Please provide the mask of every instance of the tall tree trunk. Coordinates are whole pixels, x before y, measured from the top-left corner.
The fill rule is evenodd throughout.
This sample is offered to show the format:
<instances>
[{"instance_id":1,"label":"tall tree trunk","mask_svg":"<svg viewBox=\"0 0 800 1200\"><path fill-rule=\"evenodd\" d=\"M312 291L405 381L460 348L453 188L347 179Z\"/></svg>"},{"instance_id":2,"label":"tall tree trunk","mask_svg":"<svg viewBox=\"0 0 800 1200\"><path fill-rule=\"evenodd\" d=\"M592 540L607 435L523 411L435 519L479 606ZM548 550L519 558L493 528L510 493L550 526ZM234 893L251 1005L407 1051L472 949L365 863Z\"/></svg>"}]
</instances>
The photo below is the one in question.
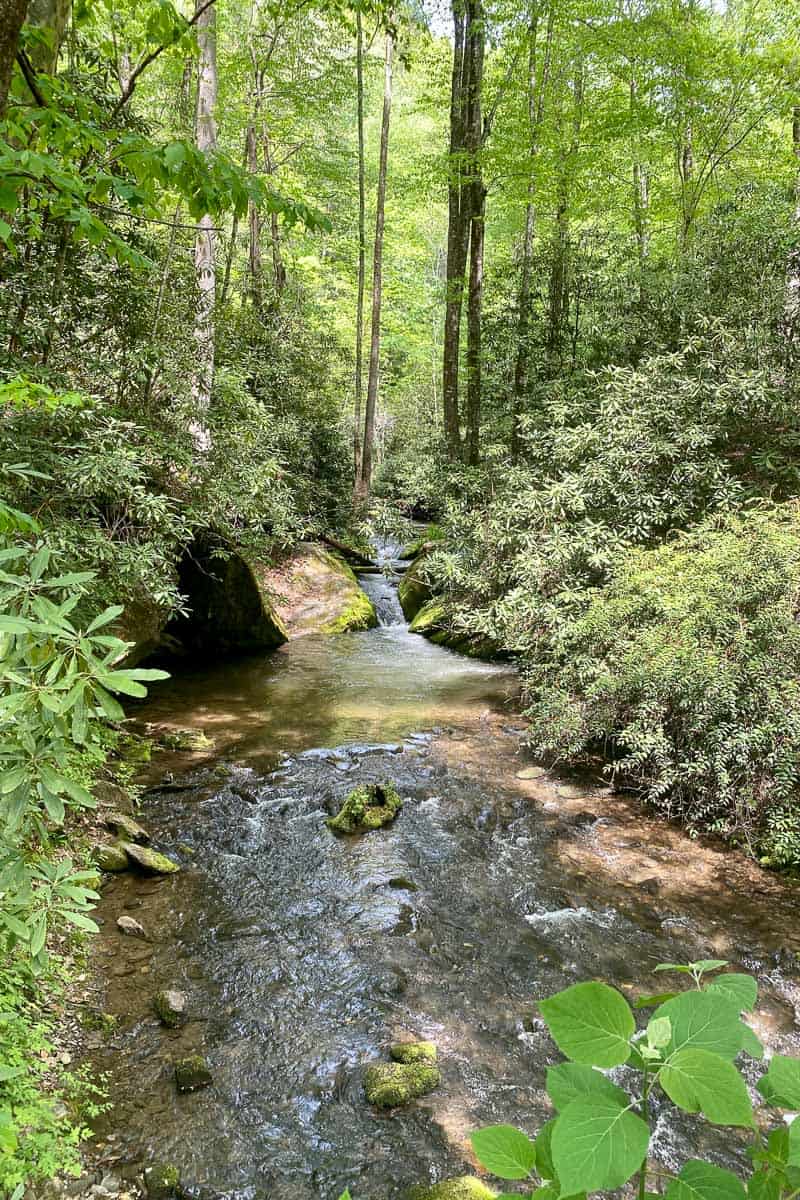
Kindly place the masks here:
<instances>
[{"instance_id":1,"label":"tall tree trunk","mask_svg":"<svg viewBox=\"0 0 800 1200\"><path fill-rule=\"evenodd\" d=\"M0 0L0 117L4 116L16 56L19 44L19 39L27 8L27 0Z\"/></svg>"},{"instance_id":2,"label":"tall tree trunk","mask_svg":"<svg viewBox=\"0 0 800 1200\"><path fill-rule=\"evenodd\" d=\"M251 199L248 203L249 253L250 292L254 309L260 313L263 305L261 241L261 222L257 204ZM254 175L258 173L258 158L255 122L257 115L258 99L255 103L256 111L246 130L246 155L248 171Z\"/></svg>"},{"instance_id":3,"label":"tall tree trunk","mask_svg":"<svg viewBox=\"0 0 800 1200\"><path fill-rule=\"evenodd\" d=\"M640 159L638 137L634 132L635 141L632 168L632 186L633 220L637 249L639 300L639 309L644 309L646 298L646 275L649 252L649 179L647 171ZM631 67L630 90L630 113L634 126L638 120L636 111L638 84L635 61Z\"/></svg>"},{"instance_id":4,"label":"tall tree trunk","mask_svg":"<svg viewBox=\"0 0 800 1200\"><path fill-rule=\"evenodd\" d=\"M787 265L784 309L782 325L786 346L787 365L792 369L796 368L800 362L800 104L793 107L792 135L793 149L796 163L794 233L796 242L789 255Z\"/></svg>"},{"instance_id":5,"label":"tall tree trunk","mask_svg":"<svg viewBox=\"0 0 800 1200\"><path fill-rule=\"evenodd\" d=\"M38 43L31 52L31 61L36 71L48 74L55 74L59 53L64 39L72 8L72 0L30 0L26 20L27 24L37 27L48 32L46 41Z\"/></svg>"},{"instance_id":6,"label":"tall tree trunk","mask_svg":"<svg viewBox=\"0 0 800 1200\"><path fill-rule=\"evenodd\" d=\"M195 266L198 294L195 324L195 336L197 348L197 365L193 389L195 414L192 431L198 451L206 450L210 444L205 422L211 399L214 372L215 338L214 316L216 283L215 253L216 239L211 217L206 215L201 218L195 243ZM196 144L201 153L210 153L216 147L216 129L215 114L217 94L216 35L215 5L211 5L202 12L196 23L199 57L196 120ZM195 0L197 13L202 7L202 0Z\"/></svg>"},{"instance_id":7,"label":"tall tree trunk","mask_svg":"<svg viewBox=\"0 0 800 1200\"><path fill-rule=\"evenodd\" d=\"M554 4L549 6L545 54L540 81L537 88L537 48L539 9L535 2L531 19L528 73L528 86L529 160L527 194L518 297L518 318L512 403L511 458L516 462L519 456L521 411L528 385L530 300L533 250L535 229L536 169L539 146L539 131L544 113L544 100L549 77L554 23Z\"/></svg>"},{"instance_id":8,"label":"tall tree trunk","mask_svg":"<svg viewBox=\"0 0 800 1200\"><path fill-rule=\"evenodd\" d=\"M373 262L371 332L368 381L365 414L364 436L359 494L366 496L369 491L372 473L374 437L379 375L380 349L380 329L382 298L382 272L388 149L392 95L393 35L387 30L385 44L384 89L376 211L376 219Z\"/></svg>"},{"instance_id":9,"label":"tall tree trunk","mask_svg":"<svg viewBox=\"0 0 800 1200\"><path fill-rule=\"evenodd\" d=\"M271 213L270 228L274 283L277 304L279 302L286 284L286 269L282 257L279 222L277 213ZM271 176L275 173L275 165L272 159L268 129L264 126L262 135L264 155L264 165L266 173Z\"/></svg>"},{"instance_id":10,"label":"tall tree trunk","mask_svg":"<svg viewBox=\"0 0 800 1200\"><path fill-rule=\"evenodd\" d=\"M362 439L361 434L363 387L363 327L366 255L366 230L364 115L363 44L363 28L361 11L358 7L356 14L357 33L356 48L358 170L358 193L359 199L358 222L358 267L356 313L353 443L354 461L354 477L357 490L360 486L362 463Z\"/></svg>"},{"instance_id":11,"label":"tall tree trunk","mask_svg":"<svg viewBox=\"0 0 800 1200\"><path fill-rule=\"evenodd\" d=\"M564 328L569 308L569 277L571 265L570 209L576 162L579 149L583 110L583 63L579 62L573 85L571 135L568 149L563 154L557 189L557 202L553 243L553 257L549 288L549 314L548 347L552 355L562 356Z\"/></svg>"},{"instance_id":12,"label":"tall tree trunk","mask_svg":"<svg viewBox=\"0 0 800 1200\"><path fill-rule=\"evenodd\" d=\"M482 178L475 181L470 230L470 265L468 298L467 393L465 459L469 465L476 466L480 459L480 428L482 377L482 314L485 235L485 203L486 191Z\"/></svg>"}]
</instances>

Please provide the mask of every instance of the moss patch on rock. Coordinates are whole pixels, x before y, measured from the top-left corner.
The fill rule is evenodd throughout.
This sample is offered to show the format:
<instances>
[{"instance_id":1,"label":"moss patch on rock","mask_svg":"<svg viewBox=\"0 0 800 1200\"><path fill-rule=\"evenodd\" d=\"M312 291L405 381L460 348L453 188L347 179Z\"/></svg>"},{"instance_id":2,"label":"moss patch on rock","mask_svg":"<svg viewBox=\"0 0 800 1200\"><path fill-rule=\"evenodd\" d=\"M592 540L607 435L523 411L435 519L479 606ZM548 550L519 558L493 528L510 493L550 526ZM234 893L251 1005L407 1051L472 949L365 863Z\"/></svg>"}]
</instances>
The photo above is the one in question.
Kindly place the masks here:
<instances>
[{"instance_id":1,"label":"moss patch on rock","mask_svg":"<svg viewBox=\"0 0 800 1200\"><path fill-rule=\"evenodd\" d=\"M492 661L503 657L498 645L488 637L453 630L449 625L447 609L443 601L435 598L423 606L416 615L409 626L410 632L420 634L435 644L440 645L467 656Z\"/></svg>"},{"instance_id":2,"label":"moss patch on rock","mask_svg":"<svg viewBox=\"0 0 800 1200\"><path fill-rule=\"evenodd\" d=\"M393 1061L404 1064L421 1063L435 1064L437 1060L437 1047L432 1041L417 1041L413 1042L395 1043L390 1046L390 1056Z\"/></svg>"},{"instance_id":3,"label":"moss patch on rock","mask_svg":"<svg viewBox=\"0 0 800 1200\"><path fill-rule=\"evenodd\" d=\"M461 1176L449 1180L445 1180L433 1185L416 1186L406 1193L405 1200L496 1200L497 1193L491 1189L479 1179L473 1176Z\"/></svg>"},{"instance_id":4,"label":"moss patch on rock","mask_svg":"<svg viewBox=\"0 0 800 1200\"><path fill-rule=\"evenodd\" d=\"M412 563L401 579L398 589L398 597L404 614L407 620L412 621L423 607L432 600L431 588L425 577L425 562L427 554L423 552Z\"/></svg>"},{"instance_id":5,"label":"moss patch on rock","mask_svg":"<svg viewBox=\"0 0 800 1200\"><path fill-rule=\"evenodd\" d=\"M402 806L402 799L392 785L388 783L358 787L348 795L336 816L328 818L326 825L336 833L351 834L363 833L380 828L394 821Z\"/></svg>"},{"instance_id":6,"label":"moss patch on rock","mask_svg":"<svg viewBox=\"0 0 800 1200\"><path fill-rule=\"evenodd\" d=\"M262 568L260 575L261 586L273 596L275 609L291 638L313 633L338 633L371 628L377 625L377 614L372 603L360 587L352 568L339 556L314 543L305 543L295 548L291 555L276 565Z\"/></svg>"},{"instance_id":7,"label":"moss patch on rock","mask_svg":"<svg viewBox=\"0 0 800 1200\"><path fill-rule=\"evenodd\" d=\"M357 590L342 611L336 618L322 626L322 632L333 634L337 633L359 631L374 628L377 624L377 615L374 606L369 598L356 582Z\"/></svg>"},{"instance_id":8,"label":"moss patch on rock","mask_svg":"<svg viewBox=\"0 0 800 1200\"><path fill-rule=\"evenodd\" d=\"M137 843L149 843L150 837L147 831L131 816L121 812L113 811L105 815L104 819L106 826L124 840Z\"/></svg>"},{"instance_id":9,"label":"moss patch on rock","mask_svg":"<svg viewBox=\"0 0 800 1200\"><path fill-rule=\"evenodd\" d=\"M177 1167L171 1164L155 1163L145 1168L143 1175L146 1193L150 1200L166 1200L174 1195L180 1181L180 1173Z\"/></svg>"},{"instance_id":10,"label":"moss patch on rock","mask_svg":"<svg viewBox=\"0 0 800 1200\"><path fill-rule=\"evenodd\" d=\"M179 871L180 867L166 856L150 848L128 842L120 842L121 846L131 861L144 872L152 874L171 874Z\"/></svg>"},{"instance_id":11,"label":"moss patch on rock","mask_svg":"<svg viewBox=\"0 0 800 1200\"><path fill-rule=\"evenodd\" d=\"M390 1108L400 1106L430 1093L439 1085L441 1078L438 1068L424 1063L412 1063L406 1064L394 1062L390 1063L373 1063L365 1070L364 1083L365 1096L370 1103L381 1108Z\"/></svg>"},{"instance_id":12,"label":"moss patch on rock","mask_svg":"<svg viewBox=\"0 0 800 1200\"><path fill-rule=\"evenodd\" d=\"M115 843L104 843L94 846L92 853L93 862L102 870L110 872L119 872L127 870L130 866L130 862L123 846Z\"/></svg>"},{"instance_id":13,"label":"moss patch on rock","mask_svg":"<svg viewBox=\"0 0 800 1200\"><path fill-rule=\"evenodd\" d=\"M157 993L153 1000L153 1007L162 1024L169 1028L176 1028L184 1024L188 1017L188 1001L186 994L176 989L166 989Z\"/></svg>"},{"instance_id":14,"label":"moss patch on rock","mask_svg":"<svg viewBox=\"0 0 800 1200\"><path fill-rule=\"evenodd\" d=\"M173 730L167 730L160 734L157 740L159 747L175 751L182 751L199 752L213 749L214 743L202 730L194 728L182 728Z\"/></svg>"},{"instance_id":15,"label":"moss patch on rock","mask_svg":"<svg viewBox=\"0 0 800 1200\"><path fill-rule=\"evenodd\" d=\"M205 1059L200 1055L193 1055L177 1061L174 1068L176 1085L179 1092L184 1093L190 1093L210 1085L212 1081L212 1076Z\"/></svg>"}]
</instances>

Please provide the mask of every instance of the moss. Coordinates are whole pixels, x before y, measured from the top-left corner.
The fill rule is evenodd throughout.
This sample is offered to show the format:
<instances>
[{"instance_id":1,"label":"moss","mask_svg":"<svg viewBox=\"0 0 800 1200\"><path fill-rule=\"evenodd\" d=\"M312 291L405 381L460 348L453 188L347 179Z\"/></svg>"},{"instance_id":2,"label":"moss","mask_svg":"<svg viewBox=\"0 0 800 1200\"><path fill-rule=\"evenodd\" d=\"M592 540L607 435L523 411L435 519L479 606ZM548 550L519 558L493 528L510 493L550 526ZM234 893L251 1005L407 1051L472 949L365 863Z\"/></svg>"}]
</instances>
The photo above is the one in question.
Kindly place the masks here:
<instances>
[{"instance_id":1,"label":"moss","mask_svg":"<svg viewBox=\"0 0 800 1200\"><path fill-rule=\"evenodd\" d=\"M117 752L124 761L132 764L149 763L151 759L151 743L149 739L140 737L134 734L122 734L119 739L117 745Z\"/></svg>"},{"instance_id":2,"label":"moss","mask_svg":"<svg viewBox=\"0 0 800 1200\"><path fill-rule=\"evenodd\" d=\"M92 851L92 859L101 870L112 872L119 872L127 870L130 866L130 862L124 848L119 844L109 844L105 843L96 845Z\"/></svg>"},{"instance_id":3,"label":"moss","mask_svg":"<svg viewBox=\"0 0 800 1200\"><path fill-rule=\"evenodd\" d=\"M445 617L445 609L442 600L431 600L420 609L411 622L410 627L411 632L417 633L427 636L434 632L438 631Z\"/></svg>"},{"instance_id":4,"label":"moss","mask_svg":"<svg viewBox=\"0 0 800 1200\"><path fill-rule=\"evenodd\" d=\"M114 811L105 815L104 820L108 828L127 841L142 843L148 842L150 838L147 832L135 819L124 813Z\"/></svg>"},{"instance_id":5,"label":"moss","mask_svg":"<svg viewBox=\"0 0 800 1200\"><path fill-rule=\"evenodd\" d=\"M211 1084L212 1076L205 1059L200 1055L192 1055L176 1062L174 1070L177 1089L181 1093L193 1092Z\"/></svg>"},{"instance_id":6,"label":"moss","mask_svg":"<svg viewBox=\"0 0 800 1200\"><path fill-rule=\"evenodd\" d=\"M90 1031L99 1032L107 1036L111 1035L115 1030L118 1024L118 1017L112 1014L93 1009L87 1008L80 1012L79 1019L83 1028Z\"/></svg>"},{"instance_id":7,"label":"moss","mask_svg":"<svg viewBox=\"0 0 800 1200\"><path fill-rule=\"evenodd\" d=\"M363 786L355 789L348 795L336 816L329 818L326 823L332 831L347 834L362 833L382 827L394 821L402 806L402 799L389 782L377 785Z\"/></svg>"},{"instance_id":8,"label":"moss","mask_svg":"<svg viewBox=\"0 0 800 1200\"><path fill-rule=\"evenodd\" d=\"M473 1176L461 1176L432 1185L425 1185L414 1187L406 1193L405 1200L495 1200L497 1194L479 1179Z\"/></svg>"},{"instance_id":9,"label":"moss","mask_svg":"<svg viewBox=\"0 0 800 1200\"><path fill-rule=\"evenodd\" d=\"M404 614L407 620L412 621L422 608L431 601L431 588L424 576L425 554L421 554L411 565L402 577L398 589L398 597Z\"/></svg>"},{"instance_id":10,"label":"moss","mask_svg":"<svg viewBox=\"0 0 800 1200\"><path fill-rule=\"evenodd\" d=\"M441 1078L438 1068L424 1063L403 1064L394 1062L392 1063L373 1063L367 1068L364 1078L364 1087L367 1100L376 1107L387 1108L396 1107L428 1094L438 1086Z\"/></svg>"},{"instance_id":11,"label":"moss","mask_svg":"<svg viewBox=\"0 0 800 1200\"><path fill-rule=\"evenodd\" d=\"M145 872L155 874L171 874L179 871L180 867L163 854L135 843L123 842L119 843L131 861Z\"/></svg>"},{"instance_id":12,"label":"moss","mask_svg":"<svg viewBox=\"0 0 800 1200\"><path fill-rule=\"evenodd\" d=\"M467 656L487 660L496 660L502 657L499 646L489 638L481 635L455 631L448 627L448 614L443 600L435 599L424 605L410 623L410 631L426 637L432 642Z\"/></svg>"},{"instance_id":13,"label":"moss","mask_svg":"<svg viewBox=\"0 0 800 1200\"><path fill-rule=\"evenodd\" d=\"M176 1028L185 1023L188 1015L187 1000L185 994L175 989L166 989L157 993L153 1000L153 1006L156 1014L164 1025L169 1028Z\"/></svg>"},{"instance_id":14,"label":"moss","mask_svg":"<svg viewBox=\"0 0 800 1200\"><path fill-rule=\"evenodd\" d=\"M163 748L175 751L202 751L213 749L214 743L202 730L191 728L181 728L183 729L169 730L159 735L158 745Z\"/></svg>"},{"instance_id":15,"label":"moss","mask_svg":"<svg viewBox=\"0 0 800 1200\"><path fill-rule=\"evenodd\" d=\"M356 589L342 612L333 620L322 626L322 632L335 634L345 632L366 630L377 626L378 622L377 614L374 606L366 594L358 585L353 575L354 585Z\"/></svg>"},{"instance_id":16,"label":"moss","mask_svg":"<svg viewBox=\"0 0 800 1200\"><path fill-rule=\"evenodd\" d=\"M173 1195L180 1182L180 1173L177 1167L171 1164L155 1163L145 1169L144 1176L145 1190L150 1200L165 1200Z\"/></svg>"},{"instance_id":17,"label":"moss","mask_svg":"<svg viewBox=\"0 0 800 1200\"><path fill-rule=\"evenodd\" d=\"M437 1060L437 1046L431 1041L418 1041L405 1043L396 1043L390 1046L390 1057L396 1062L404 1064L419 1063L435 1064Z\"/></svg>"}]
</instances>

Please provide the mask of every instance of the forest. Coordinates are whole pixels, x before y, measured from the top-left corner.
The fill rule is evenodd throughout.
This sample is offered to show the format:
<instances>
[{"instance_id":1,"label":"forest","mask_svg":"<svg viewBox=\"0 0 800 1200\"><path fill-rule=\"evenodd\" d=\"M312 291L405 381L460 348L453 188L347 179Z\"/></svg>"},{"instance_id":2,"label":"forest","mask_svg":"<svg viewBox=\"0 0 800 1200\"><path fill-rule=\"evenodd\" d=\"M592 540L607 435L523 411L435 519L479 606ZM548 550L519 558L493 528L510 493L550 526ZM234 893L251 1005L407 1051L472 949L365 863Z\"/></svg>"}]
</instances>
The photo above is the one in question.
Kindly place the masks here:
<instances>
[{"instance_id":1,"label":"forest","mask_svg":"<svg viewBox=\"0 0 800 1200\"><path fill-rule=\"evenodd\" d=\"M800 943L796 891L800 870L800 6L782 0L0 0L0 1198L167 1199L490 1200L503 1178L544 1200L637 1187L639 1200L794 1200L800 1190L800 1126L767 1120L765 1107L800 1110ZM662 965L678 972L676 991L652 994ZM758 981L769 1016L752 1023Z\"/></svg>"}]
</instances>

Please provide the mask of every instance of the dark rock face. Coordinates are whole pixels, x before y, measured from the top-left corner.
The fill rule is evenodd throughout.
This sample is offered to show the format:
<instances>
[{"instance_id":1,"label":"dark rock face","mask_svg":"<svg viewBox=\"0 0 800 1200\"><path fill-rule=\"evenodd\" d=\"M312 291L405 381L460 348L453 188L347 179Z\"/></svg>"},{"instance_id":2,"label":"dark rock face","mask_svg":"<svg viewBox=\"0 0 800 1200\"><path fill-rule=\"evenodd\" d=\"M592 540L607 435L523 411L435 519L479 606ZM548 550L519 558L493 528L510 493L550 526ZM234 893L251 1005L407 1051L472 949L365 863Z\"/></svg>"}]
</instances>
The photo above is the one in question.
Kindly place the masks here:
<instances>
[{"instance_id":1,"label":"dark rock face","mask_svg":"<svg viewBox=\"0 0 800 1200\"><path fill-rule=\"evenodd\" d=\"M178 1168L170 1164L154 1163L145 1168L143 1175L146 1193L150 1200L166 1200L174 1195L180 1180Z\"/></svg>"},{"instance_id":2,"label":"dark rock face","mask_svg":"<svg viewBox=\"0 0 800 1200\"><path fill-rule=\"evenodd\" d=\"M190 1093L210 1085L212 1081L212 1076L205 1059L200 1055L193 1055L178 1061L175 1065L175 1077L177 1090L182 1093Z\"/></svg>"}]
</instances>

